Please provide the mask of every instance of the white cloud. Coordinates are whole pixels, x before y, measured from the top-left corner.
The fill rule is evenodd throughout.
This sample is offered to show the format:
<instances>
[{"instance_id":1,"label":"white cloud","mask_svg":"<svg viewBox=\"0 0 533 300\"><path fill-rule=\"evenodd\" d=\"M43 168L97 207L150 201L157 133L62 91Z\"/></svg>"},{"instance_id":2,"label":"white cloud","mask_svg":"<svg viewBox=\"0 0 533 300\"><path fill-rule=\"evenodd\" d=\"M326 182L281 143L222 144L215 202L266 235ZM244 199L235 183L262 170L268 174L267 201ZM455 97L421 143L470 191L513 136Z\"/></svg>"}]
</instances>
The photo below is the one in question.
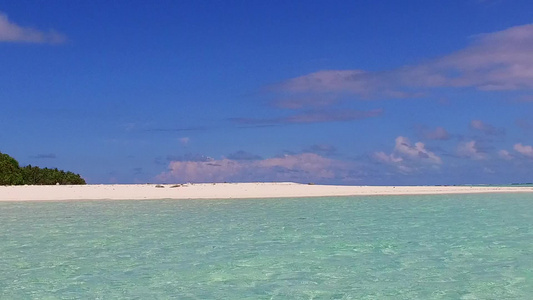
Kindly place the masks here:
<instances>
[{"instance_id":1,"label":"white cloud","mask_svg":"<svg viewBox=\"0 0 533 300\"><path fill-rule=\"evenodd\" d=\"M199 161L172 161L169 165L169 171L161 174L157 177L162 181L195 182L218 182L225 181L241 171L245 166L239 162L226 159L221 160Z\"/></svg>"},{"instance_id":2,"label":"white cloud","mask_svg":"<svg viewBox=\"0 0 533 300\"><path fill-rule=\"evenodd\" d=\"M366 95L374 92L374 87L378 82L373 82L373 78L368 75L372 74L363 70L323 70L303 76L291 79L281 84L279 88L295 92L320 91L348 91L363 95Z\"/></svg>"},{"instance_id":3,"label":"white cloud","mask_svg":"<svg viewBox=\"0 0 533 300\"><path fill-rule=\"evenodd\" d=\"M441 164L442 162L441 158L432 152L426 149L424 143L418 142L411 146L409 139L405 137L400 136L396 138L395 152L399 153L409 157L412 159L419 161L423 161L434 164Z\"/></svg>"},{"instance_id":4,"label":"white cloud","mask_svg":"<svg viewBox=\"0 0 533 300\"><path fill-rule=\"evenodd\" d=\"M158 175L157 179L164 182L212 182L235 181L294 181L303 182L318 181L326 179L341 178L347 175L349 171L346 163L323 157L314 153L302 153L294 155L286 155L281 157L253 160L234 160L225 158L218 160L213 159L205 161L172 161L169 165L169 170Z\"/></svg>"},{"instance_id":5,"label":"white cloud","mask_svg":"<svg viewBox=\"0 0 533 300\"><path fill-rule=\"evenodd\" d=\"M43 31L29 27L23 27L16 24L10 21L6 15L0 12L0 42L14 42L37 43L46 43L53 44L62 43L66 41L66 37L64 35L52 30L47 31Z\"/></svg>"},{"instance_id":6,"label":"white cloud","mask_svg":"<svg viewBox=\"0 0 533 300\"><path fill-rule=\"evenodd\" d=\"M390 154L386 154L385 152L376 152L373 154L373 158L378 161L384 163L395 166L401 173L410 173L415 171L419 171L425 167L429 166L432 167L437 167L442 164L441 158L434 153L425 148L425 144L418 142L412 145L408 138L401 136L396 138L394 151Z\"/></svg>"},{"instance_id":7,"label":"white cloud","mask_svg":"<svg viewBox=\"0 0 533 300\"><path fill-rule=\"evenodd\" d=\"M529 145L524 145L520 143L514 145L514 150L521 154L522 155L529 158L533 158L533 147Z\"/></svg>"},{"instance_id":8,"label":"white cloud","mask_svg":"<svg viewBox=\"0 0 533 300\"><path fill-rule=\"evenodd\" d=\"M424 132L424 137L428 139L435 140L446 140L450 139L450 135L447 130L442 127L438 127L434 129L436 130L430 131L428 131Z\"/></svg>"},{"instance_id":9,"label":"white cloud","mask_svg":"<svg viewBox=\"0 0 533 300\"><path fill-rule=\"evenodd\" d=\"M488 135L499 135L504 134L505 130L497 128L480 120L472 120L470 124L470 127L474 129L478 130Z\"/></svg>"},{"instance_id":10,"label":"white cloud","mask_svg":"<svg viewBox=\"0 0 533 300\"><path fill-rule=\"evenodd\" d=\"M401 163L404 160L400 157L398 157L393 154L386 154L385 152L379 151L381 152L375 152L373 155L374 158L379 161L384 163L393 164Z\"/></svg>"},{"instance_id":11,"label":"white cloud","mask_svg":"<svg viewBox=\"0 0 533 300\"><path fill-rule=\"evenodd\" d=\"M482 160L487 158L487 157L486 153L482 152L479 148L476 141L471 141L459 144L457 148L457 152L459 156L473 159L478 160Z\"/></svg>"},{"instance_id":12,"label":"white cloud","mask_svg":"<svg viewBox=\"0 0 533 300\"><path fill-rule=\"evenodd\" d=\"M505 160L512 160L514 158L510 153L509 151L505 150L500 150L498 153L499 157Z\"/></svg>"},{"instance_id":13,"label":"white cloud","mask_svg":"<svg viewBox=\"0 0 533 300\"><path fill-rule=\"evenodd\" d=\"M470 124L471 127L475 129L482 130L480 131L484 130L485 126L483 122L479 120L472 120Z\"/></svg>"},{"instance_id":14,"label":"white cloud","mask_svg":"<svg viewBox=\"0 0 533 300\"><path fill-rule=\"evenodd\" d=\"M188 137L183 137L179 139L179 140L182 145L186 145L190 142L190 138Z\"/></svg>"},{"instance_id":15,"label":"white cloud","mask_svg":"<svg viewBox=\"0 0 533 300\"><path fill-rule=\"evenodd\" d=\"M279 118L265 119L243 118L237 118L231 119L235 122L246 125L265 125L288 124L298 124L330 122L342 122L366 119L380 116L384 113L382 109L377 109L368 111L364 111L348 109L342 110L314 110L306 111L286 117Z\"/></svg>"},{"instance_id":16,"label":"white cloud","mask_svg":"<svg viewBox=\"0 0 533 300\"><path fill-rule=\"evenodd\" d=\"M483 170L485 173L490 174L496 174L496 173L493 169L486 167L484 167Z\"/></svg>"},{"instance_id":17,"label":"white cloud","mask_svg":"<svg viewBox=\"0 0 533 300\"><path fill-rule=\"evenodd\" d=\"M324 70L287 80L276 87L278 90L295 93L337 93L348 92L364 98L395 98L416 97L428 89L444 87L471 87L480 90L506 90L533 89L533 24L513 27L501 31L474 36L472 44L463 49L445 56L422 63L413 65L407 65L397 69L375 72L360 70Z\"/></svg>"}]
</instances>

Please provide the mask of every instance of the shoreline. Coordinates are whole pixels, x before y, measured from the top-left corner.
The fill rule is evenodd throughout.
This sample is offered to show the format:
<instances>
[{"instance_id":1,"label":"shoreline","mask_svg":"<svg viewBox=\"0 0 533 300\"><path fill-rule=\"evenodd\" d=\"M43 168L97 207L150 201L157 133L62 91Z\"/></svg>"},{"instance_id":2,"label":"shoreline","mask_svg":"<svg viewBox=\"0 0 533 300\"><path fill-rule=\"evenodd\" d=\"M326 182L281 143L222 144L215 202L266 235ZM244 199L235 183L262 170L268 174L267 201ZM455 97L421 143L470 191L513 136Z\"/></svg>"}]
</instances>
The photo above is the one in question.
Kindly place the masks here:
<instances>
[{"instance_id":1,"label":"shoreline","mask_svg":"<svg viewBox=\"0 0 533 300\"><path fill-rule=\"evenodd\" d=\"M0 201L49 201L72 200L137 200L160 199L239 199L272 198L323 197L346 196L358 196L413 195L462 194L489 193L533 193L533 187L529 186L519 187L495 186L347 186L302 184L285 182L267 183L209 183L187 184L121 184L99 185L66 185L44 186L0 186Z\"/></svg>"}]
</instances>

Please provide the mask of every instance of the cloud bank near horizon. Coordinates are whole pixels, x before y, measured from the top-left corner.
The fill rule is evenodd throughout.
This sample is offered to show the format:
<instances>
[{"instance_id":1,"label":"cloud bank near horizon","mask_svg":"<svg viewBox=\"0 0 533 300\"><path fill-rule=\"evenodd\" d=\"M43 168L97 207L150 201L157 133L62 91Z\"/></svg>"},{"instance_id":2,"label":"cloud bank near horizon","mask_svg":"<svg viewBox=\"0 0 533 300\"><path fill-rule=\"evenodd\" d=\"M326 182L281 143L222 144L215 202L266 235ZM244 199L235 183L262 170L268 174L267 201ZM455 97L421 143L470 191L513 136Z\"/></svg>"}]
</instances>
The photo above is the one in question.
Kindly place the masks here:
<instances>
[{"instance_id":1,"label":"cloud bank near horizon","mask_svg":"<svg viewBox=\"0 0 533 300\"><path fill-rule=\"evenodd\" d=\"M511 164L526 167L533 163L533 146L520 143L514 144L512 151L502 150L491 152L482 149L476 140L460 142L456 145L455 150L449 153L442 150L437 153L421 142L412 143L407 137L399 136L395 139L395 146L390 153L383 151L375 151L369 155L374 164L368 162L342 158L333 158L325 156L318 151L312 152L308 149L302 153L281 155L277 157L265 158L243 151L236 152L220 159L203 156L199 159L191 156L178 157L169 162L167 171L162 172L154 178L159 182L189 182L193 183L212 182L286 181L305 183L309 182L324 183L331 182L349 184L358 184L367 180L372 176L378 178L394 176L404 177L408 175L426 176L433 173L455 173L461 164L474 163L476 170L493 173L492 168L496 167L507 168ZM381 167L375 169L377 165L386 166L385 170ZM443 160L444 155L447 159Z\"/></svg>"},{"instance_id":2,"label":"cloud bank near horizon","mask_svg":"<svg viewBox=\"0 0 533 300\"><path fill-rule=\"evenodd\" d=\"M349 169L355 167L351 164L325 157L315 153L305 152L305 153L286 155L270 158L263 159L256 155L253 159L226 158L218 159L209 158L203 161L171 161L168 166L168 170L158 175L157 180L161 182L216 182L257 181L280 181L311 182L338 179L345 180L350 177L350 173Z\"/></svg>"}]
</instances>

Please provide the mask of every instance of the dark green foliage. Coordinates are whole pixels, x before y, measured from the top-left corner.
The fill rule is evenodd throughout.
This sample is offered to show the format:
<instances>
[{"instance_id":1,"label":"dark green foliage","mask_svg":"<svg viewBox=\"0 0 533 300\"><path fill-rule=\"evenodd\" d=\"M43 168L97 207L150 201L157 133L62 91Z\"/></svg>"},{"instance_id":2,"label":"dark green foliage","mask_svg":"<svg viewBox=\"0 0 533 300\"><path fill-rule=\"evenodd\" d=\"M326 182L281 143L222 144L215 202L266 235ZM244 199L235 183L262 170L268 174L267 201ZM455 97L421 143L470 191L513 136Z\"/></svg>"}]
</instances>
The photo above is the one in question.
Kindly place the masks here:
<instances>
[{"instance_id":1,"label":"dark green foliage","mask_svg":"<svg viewBox=\"0 0 533 300\"><path fill-rule=\"evenodd\" d=\"M20 185L24 184L31 185L53 185L57 184L64 185L75 185L86 184L85 180L78 174L57 169L41 168L29 165L21 168L19 167L19 163L13 158L6 154L0 153L0 185Z\"/></svg>"},{"instance_id":2,"label":"dark green foliage","mask_svg":"<svg viewBox=\"0 0 533 300\"><path fill-rule=\"evenodd\" d=\"M2 154L0 151L0 185L16 185L23 184L23 179L22 174L20 170L19 163L13 158L6 154Z\"/></svg>"},{"instance_id":3,"label":"dark green foliage","mask_svg":"<svg viewBox=\"0 0 533 300\"><path fill-rule=\"evenodd\" d=\"M80 175L70 172L66 172L62 170L55 169L41 168L34 166L28 165L28 166L21 168L24 184L33 185L52 185L56 184L65 185L69 185L86 184L84 179L80 177Z\"/></svg>"}]
</instances>

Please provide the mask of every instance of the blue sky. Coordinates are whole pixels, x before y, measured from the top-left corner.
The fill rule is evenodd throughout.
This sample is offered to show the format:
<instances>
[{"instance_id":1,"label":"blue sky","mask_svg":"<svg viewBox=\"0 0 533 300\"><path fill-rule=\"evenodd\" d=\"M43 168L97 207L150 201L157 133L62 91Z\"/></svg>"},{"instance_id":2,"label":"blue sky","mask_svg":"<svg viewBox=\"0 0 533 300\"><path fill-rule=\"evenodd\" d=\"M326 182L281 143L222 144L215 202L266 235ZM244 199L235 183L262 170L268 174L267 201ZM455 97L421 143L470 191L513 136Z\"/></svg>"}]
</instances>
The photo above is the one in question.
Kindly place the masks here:
<instances>
[{"instance_id":1,"label":"blue sky","mask_svg":"<svg viewBox=\"0 0 533 300\"><path fill-rule=\"evenodd\" d=\"M533 181L533 3L519 0L407 1L170 1L27 1L0 3L0 151L16 157L20 163L71 170L82 175L89 183L288 181L335 184L394 185L431 184L502 183Z\"/></svg>"}]
</instances>

